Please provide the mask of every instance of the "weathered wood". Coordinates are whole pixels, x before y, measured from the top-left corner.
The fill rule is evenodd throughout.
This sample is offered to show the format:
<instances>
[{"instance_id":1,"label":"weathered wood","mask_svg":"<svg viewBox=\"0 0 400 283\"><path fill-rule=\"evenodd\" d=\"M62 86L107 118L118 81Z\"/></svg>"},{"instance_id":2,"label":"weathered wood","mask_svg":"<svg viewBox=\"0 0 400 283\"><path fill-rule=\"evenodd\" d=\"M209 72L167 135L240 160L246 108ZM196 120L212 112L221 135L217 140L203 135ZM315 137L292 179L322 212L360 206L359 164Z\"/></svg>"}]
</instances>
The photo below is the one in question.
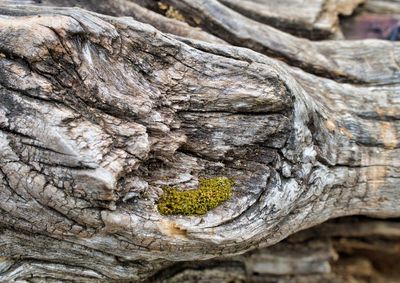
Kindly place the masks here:
<instances>
[{"instance_id":1,"label":"weathered wood","mask_svg":"<svg viewBox=\"0 0 400 283\"><path fill-rule=\"evenodd\" d=\"M338 16L341 14L346 15L350 15L353 11L364 0L346 1L316 0L308 1L306 5L300 0L287 0L281 1L259 0L254 1L222 0L220 2L248 17L294 35L314 39L340 38L341 35Z\"/></svg>"},{"instance_id":2,"label":"weathered wood","mask_svg":"<svg viewBox=\"0 0 400 283\"><path fill-rule=\"evenodd\" d=\"M363 10L379 14L400 14L400 1L396 0L367 0L363 6Z\"/></svg>"},{"instance_id":3,"label":"weathered wood","mask_svg":"<svg viewBox=\"0 0 400 283\"><path fill-rule=\"evenodd\" d=\"M353 41L325 41L315 42L295 37L274 28L248 18L232 10L215 0L203 0L199 1L183 0L168 0L167 2L181 10L189 21L191 16L196 17L193 21L215 35L234 45L247 47L270 56L278 58L294 66L300 67L308 72L340 81L351 82L361 84L391 84L398 83L400 79L398 57L399 43L391 43L373 40Z\"/></svg>"},{"instance_id":4,"label":"weathered wood","mask_svg":"<svg viewBox=\"0 0 400 283\"><path fill-rule=\"evenodd\" d=\"M271 35L279 35L283 47L293 49L286 60L302 69L247 49L195 40L171 29L166 31L177 35L165 34L150 26L126 17L116 18L79 9L24 6L0 6L0 204L0 281L25 280L36 281L67 280L85 282L111 281L170 280L174 282L213 278L217 280L249 280L248 274L255 275L265 272L274 280L282 275L305 273L297 279L308 282L341 277L330 273L330 262L336 258L334 246L324 238L307 244L314 252L310 261L301 245L286 242L268 249L274 257L258 250L241 257L244 252L273 245L296 232L340 216L359 214L378 217L400 217L398 186L400 171L400 77L396 54L400 53L400 44L381 41L313 42L291 36L266 26ZM163 216L156 210L163 186L177 186L183 189L196 188L200 177L226 176L235 180L232 198L204 216ZM220 3L209 1L182 1L178 6L188 16L209 17L208 28L228 42L237 43L238 34L223 36L222 27L232 20L221 16L237 15L239 33L252 21L221 5L219 22L208 8ZM257 33L243 45L260 51L255 42ZM196 272L190 271L198 260L210 260ZM360 85L340 83L342 79L364 83ZM167 21L161 17L149 18L150 23ZM323 74L336 80L316 76L306 71ZM317 49L328 54L322 61ZM317 71L323 61L328 63L321 72ZM278 55L278 47L272 51L265 54ZM262 29L258 31L261 39L265 34ZM300 261L292 261L294 252ZM338 251L347 250L344 244Z\"/></svg>"},{"instance_id":5,"label":"weathered wood","mask_svg":"<svg viewBox=\"0 0 400 283\"><path fill-rule=\"evenodd\" d=\"M113 16L130 16L141 22L150 24L152 25L162 32L174 34L180 36L201 40L213 43L225 44L224 41L210 34L203 31L199 28L191 27L186 23L175 19L167 18L152 11L144 8L137 4L131 1L125 0L107 1L109 0L89 0L85 1L73 0L41 0L41 5L61 6L70 7L77 6L88 10Z\"/></svg>"},{"instance_id":6,"label":"weathered wood","mask_svg":"<svg viewBox=\"0 0 400 283\"><path fill-rule=\"evenodd\" d=\"M358 218L345 218L323 224L296 234L272 247L254 251L238 256L201 262L185 262L173 265L159 272L146 282L270 282L305 282L309 283L330 282L398 282L399 254L397 247L399 242L399 225L395 222Z\"/></svg>"}]
</instances>

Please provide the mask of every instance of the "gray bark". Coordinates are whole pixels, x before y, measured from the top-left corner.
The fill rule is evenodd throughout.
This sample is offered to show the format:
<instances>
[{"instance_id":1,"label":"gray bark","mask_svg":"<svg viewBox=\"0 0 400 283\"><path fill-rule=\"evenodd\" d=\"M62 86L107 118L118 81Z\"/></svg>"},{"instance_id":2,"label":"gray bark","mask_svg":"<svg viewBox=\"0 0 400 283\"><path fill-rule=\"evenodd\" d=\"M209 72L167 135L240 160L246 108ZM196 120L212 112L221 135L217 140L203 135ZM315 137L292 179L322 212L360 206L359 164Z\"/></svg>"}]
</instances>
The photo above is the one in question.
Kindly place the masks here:
<instances>
[{"instance_id":1,"label":"gray bark","mask_svg":"<svg viewBox=\"0 0 400 283\"><path fill-rule=\"evenodd\" d=\"M362 9L368 12L371 12L379 14L397 14L397 16L400 12L400 1L396 0L369 0L365 2L365 6Z\"/></svg>"},{"instance_id":2,"label":"gray bark","mask_svg":"<svg viewBox=\"0 0 400 283\"><path fill-rule=\"evenodd\" d=\"M368 255L348 264L341 260L333 265L338 253L352 254L352 250L378 250L384 255L391 253L374 241L376 236L398 239L398 224L362 219L363 226L332 222L277 243L297 232L337 217L359 215L384 218L400 216L398 182L400 175L400 86L399 43L378 40L358 41L313 41L296 37L244 16L222 4L236 1L166 1L181 11L189 23L196 22L204 31L144 9L148 3L133 3L121 0L97 10L87 1L85 8L116 15L133 16L137 19L104 15L77 8L61 8L38 6L0 6L0 253L0 281L50 282L58 280L84 282L114 281L227 282L231 281L286 282L341 282L346 274L383 280L392 279L370 267L370 275L360 274L359 264L373 265ZM164 186L177 186L183 189L196 188L201 177L227 176L235 179L233 197L204 216L163 216L157 210L157 202ZM344 244L334 238L339 229L349 242ZM357 237L372 237L370 245L362 246ZM353 273L339 270L354 264ZM162 32L141 21L165 28ZM374 234L376 224L386 227ZM52 4L67 5L66 1Z\"/></svg>"}]
</instances>

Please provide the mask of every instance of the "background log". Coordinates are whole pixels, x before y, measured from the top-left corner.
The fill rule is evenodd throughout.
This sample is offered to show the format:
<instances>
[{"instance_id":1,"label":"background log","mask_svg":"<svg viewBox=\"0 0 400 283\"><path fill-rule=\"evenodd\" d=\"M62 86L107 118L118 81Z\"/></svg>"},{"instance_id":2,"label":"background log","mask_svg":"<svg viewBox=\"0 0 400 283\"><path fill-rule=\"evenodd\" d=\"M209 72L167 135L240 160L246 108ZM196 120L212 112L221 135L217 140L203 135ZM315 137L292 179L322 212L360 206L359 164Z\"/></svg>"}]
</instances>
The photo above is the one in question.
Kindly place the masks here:
<instances>
[{"instance_id":1,"label":"background log","mask_svg":"<svg viewBox=\"0 0 400 283\"><path fill-rule=\"evenodd\" d=\"M230 1L168 1L162 3L119 1L80 1L81 7L112 15L108 16L76 8L47 7L43 5L74 6L78 1L46 1L36 6L0 6L0 198L0 281L52 282L58 280L84 282L112 281L185 282L361 282L397 282L399 228L396 222L353 217L321 223L342 216L360 215L383 218L399 216L398 180L400 175L400 130L399 43L378 40L358 41L312 41L280 31L274 24L248 12L250 3ZM157 204L165 186L174 186L184 190L197 187L201 178L212 178L218 176L228 177L235 181L232 197L203 216L166 216L159 213ZM329 11L337 20L326 29L333 35L339 13L349 13L356 8L357 1L326 2L320 13ZM308 27L292 33L313 38L306 32ZM269 6L269 1L259 1L257 5ZM178 20L165 17L178 14ZM254 49L237 48L234 44Z\"/></svg>"}]
</instances>

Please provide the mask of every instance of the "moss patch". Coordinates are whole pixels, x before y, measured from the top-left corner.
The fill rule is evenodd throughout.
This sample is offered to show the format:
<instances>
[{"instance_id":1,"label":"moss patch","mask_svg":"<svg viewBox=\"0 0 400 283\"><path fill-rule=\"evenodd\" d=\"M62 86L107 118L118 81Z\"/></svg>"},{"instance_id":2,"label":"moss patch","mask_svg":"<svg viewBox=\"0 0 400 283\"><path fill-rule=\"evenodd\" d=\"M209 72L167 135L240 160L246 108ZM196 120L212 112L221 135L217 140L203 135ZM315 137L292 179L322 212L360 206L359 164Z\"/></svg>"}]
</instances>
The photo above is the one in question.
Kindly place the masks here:
<instances>
[{"instance_id":1,"label":"moss patch","mask_svg":"<svg viewBox=\"0 0 400 283\"><path fill-rule=\"evenodd\" d=\"M185 18L181 13L180 11L176 9L172 6L163 2L158 2L158 6L161 11L163 11L166 17L174 19L180 21L185 22Z\"/></svg>"},{"instance_id":2,"label":"moss patch","mask_svg":"<svg viewBox=\"0 0 400 283\"><path fill-rule=\"evenodd\" d=\"M217 178L205 179L201 179L199 188L185 191L181 191L174 187L164 188L164 193L160 198L158 204L158 209L161 214L166 215L203 215L215 208L230 198L232 194L232 188L234 184L233 180L223 177L215 177Z\"/></svg>"}]
</instances>

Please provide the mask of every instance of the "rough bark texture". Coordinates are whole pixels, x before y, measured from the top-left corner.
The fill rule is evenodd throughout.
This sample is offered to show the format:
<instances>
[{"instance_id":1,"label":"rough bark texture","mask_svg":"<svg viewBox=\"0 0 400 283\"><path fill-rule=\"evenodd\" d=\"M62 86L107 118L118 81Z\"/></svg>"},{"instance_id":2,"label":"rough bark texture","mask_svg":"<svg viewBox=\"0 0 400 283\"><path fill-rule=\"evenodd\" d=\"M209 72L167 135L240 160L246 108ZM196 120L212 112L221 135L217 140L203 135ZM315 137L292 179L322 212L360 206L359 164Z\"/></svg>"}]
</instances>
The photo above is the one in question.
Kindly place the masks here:
<instances>
[{"instance_id":1,"label":"rough bark texture","mask_svg":"<svg viewBox=\"0 0 400 283\"><path fill-rule=\"evenodd\" d=\"M398 183L400 175L400 43L380 40L340 41L311 41L288 33L314 38L313 34L330 38L340 30L336 20L320 25L321 15L330 11L332 17L351 13L360 1L316 1L302 14L265 15L251 12L259 6L268 7L272 1L169 0L161 6L150 1L46 1L38 6L0 5L0 282L54 282L58 280L84 282L317 282L369 281L396 282L399 254L398 249L400 230L398 223L360 217L335 221L292 235L333 218L356 215L384 218L400 216ZM162 216L157 209L157 202L165 185L188 189L198 186L199 179L224 176L235 180L233 195L228 201L203 216ZM157 14L164 6L180 14L189 24ZM78 8L45 7L44 4L80 7L111 15L98 14ZM301 27L293 32L293 22Z\"/></svg>"}]
</instances>

